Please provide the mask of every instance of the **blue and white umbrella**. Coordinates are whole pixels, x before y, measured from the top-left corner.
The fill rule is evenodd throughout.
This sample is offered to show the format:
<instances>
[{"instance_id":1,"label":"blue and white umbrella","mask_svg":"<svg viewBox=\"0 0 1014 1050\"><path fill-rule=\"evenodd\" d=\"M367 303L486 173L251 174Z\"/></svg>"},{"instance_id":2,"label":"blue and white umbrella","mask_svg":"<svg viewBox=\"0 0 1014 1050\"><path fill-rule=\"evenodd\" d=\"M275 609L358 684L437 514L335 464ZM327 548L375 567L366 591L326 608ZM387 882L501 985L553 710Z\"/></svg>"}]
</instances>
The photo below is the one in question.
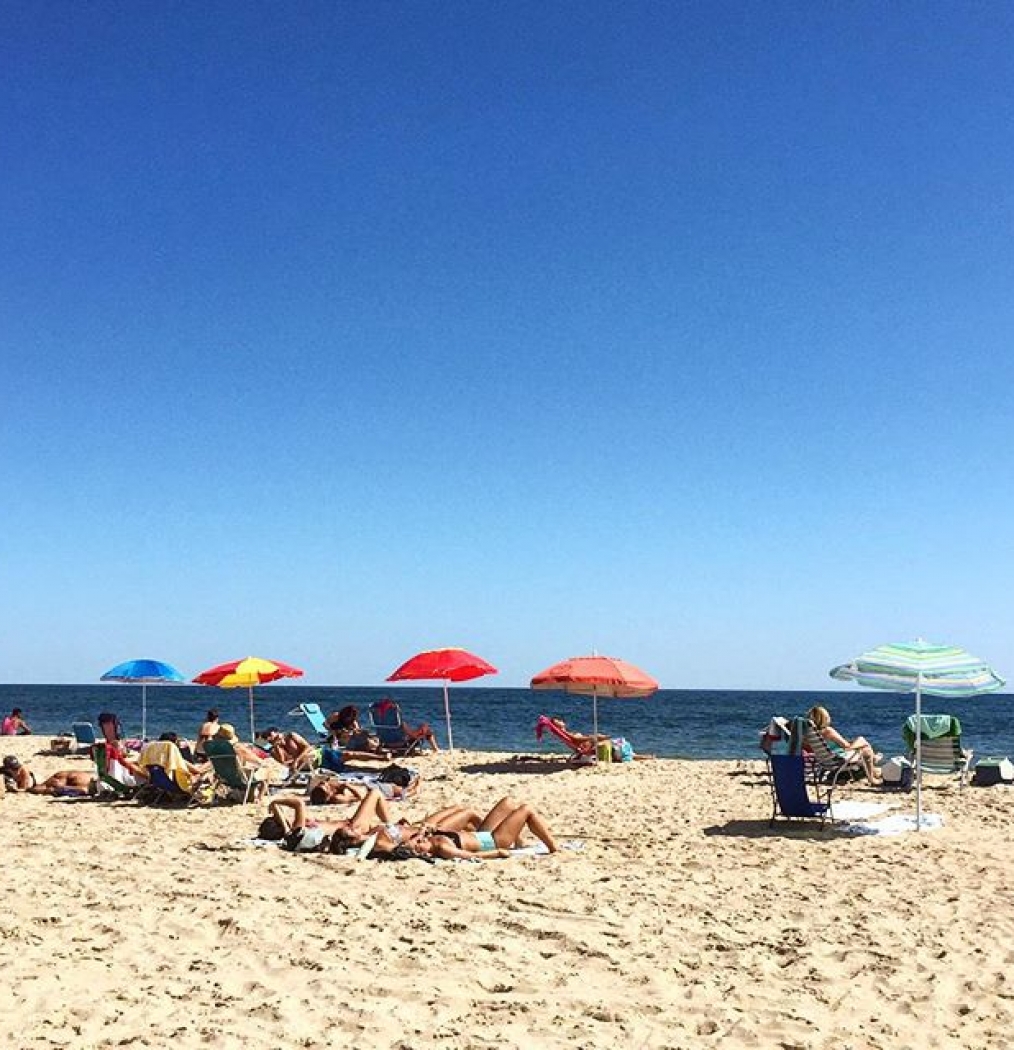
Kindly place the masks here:
<instances>
[{"instance_id":1,"label":"blue and white umbrella","mask_svg":"<svg viewBox=\"0 0 1014 1050\"><path fill-rule=\"evenodd\" d=\"M147 659L137 659L124 662L114 667L101 676L101 681L109 681L142 685L142 719L141 738L146 740L146 688L148 684L163 684L180 683L185 680L184 675L173 666L157 660Z\"/></svg>"},{"instance_id":2,"label":"blue and white umbrella","mask_svg":"<svg viewBox=\"0 0 1014 1050\"><path fill-rule=\"evenodd\" d=\"M901 693L914 691L916 702L916 726L920 726L922 693L947 697L966 697L996 691L1005 686L1005 681L986 663L959 647L933 644L920 639L913 643L890 643L865 652L850 663L833 668L829 674L837 680L854 682L862 686ZM916 733L916 828L921 828L921 732Z\"/></svg>"}]
</instances>

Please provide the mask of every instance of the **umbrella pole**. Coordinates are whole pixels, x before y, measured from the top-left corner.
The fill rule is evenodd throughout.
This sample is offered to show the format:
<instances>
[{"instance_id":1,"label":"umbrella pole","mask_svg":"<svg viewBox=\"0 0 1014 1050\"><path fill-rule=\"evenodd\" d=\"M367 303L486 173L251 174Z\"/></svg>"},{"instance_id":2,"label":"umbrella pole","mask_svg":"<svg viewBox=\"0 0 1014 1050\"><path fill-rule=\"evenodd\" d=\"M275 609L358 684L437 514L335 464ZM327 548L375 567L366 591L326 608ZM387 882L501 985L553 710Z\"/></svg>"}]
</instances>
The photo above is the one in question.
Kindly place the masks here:
<instances>
[{"instance_id":1,"label":"umbrella pole","mask_svg":"<svg viewBox=\"0 0 1014 1050\"><path fill-rule=\"evenodd\" d=\"M593 692L593 735L595 762L598 763L598 743L599 745L598 734L597 703L597 692Z\"/></svg>"},{"instance_id":2,"label":"umbrella pole","mask_svg":"<svg viewBox=\"0 0 1014 1050\"><path fill-rule=\"evenodd\" d=\"M146 727L146 683L142 683L142 705L141 736L142 743L147 740Z\"/></svg>"},{"instance_id":3,"label":"umbrella pole","mask_svg":"<svg viewBox=\"0 0 1014 1050\"><path fill-rule=\"evenodd\" d=\"M251 736L251 743L253 743L255 736L254 712L253 685L248 686L249 708L249 712Z\"/></svg>"},{"instance_id":4,"label":"umbrella pole","mask_svg":"<svg viewBox=\"0 0 1014 1050\"><path fill-rule=\"evenodd\" d=\"M921 683L922 677L921 671L917 673L916 688L916 744L915 751L916 769L915 773L916 785L916 830L921 831L921 798L922 778L921 755Z\"/></svg>"},{"instance_id":5,"label":"umbrella pole","mask_svg":"<svg viewBox=\"0 0 1014 1050\"><path fill-rule=\"evenodd\" d=\"M445 716L447 731L449 751L453 752L454 748L451 721L451 716L449 702L448 683L447 679L443 679L443 685Z\"/></svg>"}]
</instances>

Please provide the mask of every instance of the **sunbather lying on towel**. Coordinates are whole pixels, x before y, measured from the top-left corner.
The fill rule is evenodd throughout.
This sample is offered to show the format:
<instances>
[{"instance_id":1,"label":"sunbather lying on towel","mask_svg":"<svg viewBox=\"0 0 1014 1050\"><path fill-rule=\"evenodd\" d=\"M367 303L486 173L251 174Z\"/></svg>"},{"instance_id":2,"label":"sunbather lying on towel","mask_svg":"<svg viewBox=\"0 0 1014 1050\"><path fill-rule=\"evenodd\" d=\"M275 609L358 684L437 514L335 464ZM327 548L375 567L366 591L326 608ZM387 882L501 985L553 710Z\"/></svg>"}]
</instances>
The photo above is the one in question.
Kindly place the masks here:
<instances>
[{"instance_id":1,"label":"sunbather lying on towel","mask_svg":"<svg viewBox=\"0 0 1014 1050\"><path fill-rule=\"evenodd\" d=\"M379 790L386 800L402 800L414 794L418 785L418 778L405 786L391 782L380 782L354 783L343 779L339 776L323 775L311 781L308 796L310 805L326 805L356 802L366 798L371 789Z\"/></svg>"},{"instance_id":2,"label":"sunbather lying on towel","mask_svg":"<svg viewBox=\"0 0 1014 1050\"><path fill-rule=\"evenodd\" d=\"M386 800L378 790L371 790L359 803L354 813L348 819L320 821L308 816L306 800L296 797L279 797L269 803L269 816L262 821L258 831L258 838L282 842L283 847L295 851L327 851L332 837L338 830L353 830L364 833L357 841L364 841L367 832L378 820L386 822L393 820Z\"/></svg>"},{"instance_id":3,"label":"sunbather lying on towel","mask_svg":"<svg viewBox=\"0 0 1014 1050\"><path fill-rule=\"evenodd\" d=\"M47 795L76 794L86 795L90 784L94 779L94 774L86 770L67 770L54 773L43 782L38 782L34 773L14 756L7 756L3 763L3 777L6 789L15 793L23 792Z\"/></svg>"},{"instance_id":4,"label":"sunbather lying on towel","mask_svg":"<svg viewBox=\"0 0 1014 1050\"><path fill-rule=\"evenodd\" d=\"M544 819L533 807L505 796L484 817L466 806L450 806L429 815L419 824L386 824L362 830L351 825L346 829L336 829L331 838L330 847L331 852L343 852L358 847L370 836L377 835L373 851L377 854L397 854L398 858L410 856L433 857L444 859L489 859L507 857L511 848L521 845L522 833L528 828L552 852L557 852L557 845Z\"/></svg>"},{"instance_id":5,"label":"sunbather lying on towel","mask_svg":"<svg viewBox=\"0 0 1014 1050\"><path fill-rule=\"evenodd\" d=\"M95 781L93 773L83 770L67 770L54 773L41 783L27 790L31 793L56 796L73 795L87 795Z\"/></svg>"}]
</instances>

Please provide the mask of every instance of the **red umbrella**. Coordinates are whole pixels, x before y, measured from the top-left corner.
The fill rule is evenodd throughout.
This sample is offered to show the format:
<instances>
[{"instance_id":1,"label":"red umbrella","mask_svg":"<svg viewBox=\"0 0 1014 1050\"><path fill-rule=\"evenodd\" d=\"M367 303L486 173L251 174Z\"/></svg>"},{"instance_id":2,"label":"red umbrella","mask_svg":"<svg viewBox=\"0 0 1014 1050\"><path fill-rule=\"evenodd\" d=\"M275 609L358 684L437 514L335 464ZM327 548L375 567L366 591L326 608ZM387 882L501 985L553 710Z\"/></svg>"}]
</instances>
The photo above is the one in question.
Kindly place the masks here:
<instances>
[{"instance_id":1,"label":"red umbrella","mask_svg":"<svg viewBox=\"0 0 1014 1050\"><path fill-rule=\"evenodd\" d=\"M454 750L447 681L465 681L491 674L497 673L497 669L481 658L461 648L447 648L421 652L409 659L388 677L387 681L412 680L433 680L438 679L443 681L445 715L447 727L449 750Z\"/></svg>"},{"instance_id":2,"label":"red umbrella","mask_svg":"<svg viewBox=\"0 0 1014 1050\"><path fill-rule=\"evenodd\" d=\"M249 692L249 700L251 739L255 736L254 721L253 686L287 678L297 678L303 675L303 670L278 662L253 656L216 666L201 673L192 680L198 684L228 688L235 687L247 687Z\"/></svg>"},{"instance_id":3,"label":"red umbrella","mask_svg":"<svg viewBox=\"0 0 1014 1050\"><path fill-rule=\"evenodd\" d=\"M612 657L594 655L583 657L574 657L554 665L533 677L530 684L533 690L553 690L582 695L590 695L593 699L593 735L598 738L597 701L599 696L618 698L640 698L649 696L659 689L658 682L643 671L633 665Z\"/></svg>"}]
</instances>

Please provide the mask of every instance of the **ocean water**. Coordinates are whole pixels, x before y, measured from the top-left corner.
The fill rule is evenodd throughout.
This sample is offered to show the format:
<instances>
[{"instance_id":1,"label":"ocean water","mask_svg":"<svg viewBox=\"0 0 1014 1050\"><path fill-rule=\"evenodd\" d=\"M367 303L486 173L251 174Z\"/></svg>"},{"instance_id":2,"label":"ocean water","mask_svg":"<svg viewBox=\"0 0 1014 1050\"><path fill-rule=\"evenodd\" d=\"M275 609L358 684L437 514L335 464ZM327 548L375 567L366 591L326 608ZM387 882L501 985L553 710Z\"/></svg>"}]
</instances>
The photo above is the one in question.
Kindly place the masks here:
<instances>
[{"instance_id":1,"label":"ocean water","mask_svg":"<svg viewBox=\"0 0 1014 1050\"><path fill-rule=\"evenodd\" d=\"M901 725L914 708L914 696L873 691L798 692L662 690L646 700L599 700L599 731L628 738L638 751L668 757L699 759L758 757L757 736L772 715L799 715L816 702L828 707L839 730L849 736L863 734L886 755L902 753ZM524 689L450 687L454 742L460 748L512 753L564 750L558 742L536 742L533 727L539 714L561 715L574 728L591 732L592 706L590 699ZM116 711L128 736L139 735L141 727L141 689L137 685L0 685L0 714L20 706L36 733L49 735L68 730L74 721L96 721L100 711ZM311 728L302 716L288 714L301 702L317 701L326 713L352 702L358 706L365 725L368 703L387 695L400 702L406 722L431 721L442 744L446 742L441 687L360 688L271 685L255 689L256 726L278 725L306 732ZM170 729L192 737L209 707L217 707L245 738L249 731L247 691L187 686L147 687L148 736ZM931 697L924 698L923 713L950 713L961 718L965 743L979 755L1014 755L1014 695L994 694L943 703Z\"/></svg>"}]
</instances>

